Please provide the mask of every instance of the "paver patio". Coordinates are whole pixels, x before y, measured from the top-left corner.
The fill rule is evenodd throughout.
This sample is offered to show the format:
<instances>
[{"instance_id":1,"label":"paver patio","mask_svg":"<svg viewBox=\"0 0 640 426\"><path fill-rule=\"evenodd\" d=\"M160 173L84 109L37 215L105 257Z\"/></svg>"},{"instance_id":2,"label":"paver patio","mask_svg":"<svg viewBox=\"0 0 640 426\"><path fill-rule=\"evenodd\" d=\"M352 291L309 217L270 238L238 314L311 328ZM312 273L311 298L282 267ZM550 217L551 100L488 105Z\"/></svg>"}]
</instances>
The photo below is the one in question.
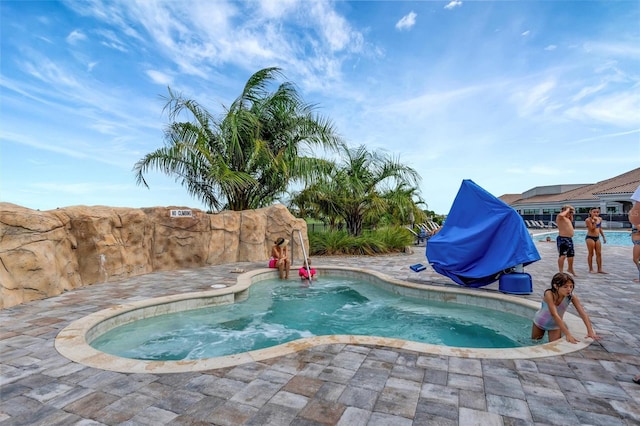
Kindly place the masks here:
<instances>
[{"instance_id":1,"label":"paver patio","mask_svg":"<svg viewBox=\"0 0 640 426\"><path fill-rule=\"evenodd\" d=\"M162 424L187 425L312 425L329 424L352 425L526 425L541 424L564 425L640 425L640 386L631 382L631 377L640 372L640 284L631 282L637 275L631 260L631 247L604 246L604 265L609 275L587 274L586 247L576 240L576 288L602 340L581 351L562 356L520 360L466 359L379 347L337 344L320 346L265 361L194 373L154 374L128 374L90 368L62 357L54 348L55 335L73 320L112 305L175 293L206 290L213 283L233 284L237 276L232 270L262 268L265 264L237 263L190 270L148 274L123 281L95 285L0 311L0 396L0 425L158 425ZM415 273L407 266L424 261L424 247L416 247L414 253L374 257L314 257L314 266L349 266L376 270L399 279L447 286L450 281L430 271ZM535 242L543 259L525 268L534 278L534 294L525 297L538 301L557 269L555 244ZM497 284L491 285L474 291L497 291Z\"/></svg>"}]
</instances>

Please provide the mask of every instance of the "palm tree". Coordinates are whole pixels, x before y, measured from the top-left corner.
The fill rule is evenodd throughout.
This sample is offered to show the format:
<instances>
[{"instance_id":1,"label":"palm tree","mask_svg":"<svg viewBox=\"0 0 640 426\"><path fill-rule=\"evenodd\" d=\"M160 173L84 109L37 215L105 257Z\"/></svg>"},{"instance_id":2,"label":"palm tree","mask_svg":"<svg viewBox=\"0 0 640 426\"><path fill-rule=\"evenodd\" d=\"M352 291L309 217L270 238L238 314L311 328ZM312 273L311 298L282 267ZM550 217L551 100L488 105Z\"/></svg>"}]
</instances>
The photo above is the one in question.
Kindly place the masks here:
<instances>
[{"instance_id":1,"label":"palm tree","mask_svg":"<svg viewBox=\"0 0 640 426\"><path fill-rule=\"evenodd\" d=\"M314 113L315 106L304 102L291 82L281 83L273 92L268 91L276 78L282 76L280 69L272 67L258 71L249 78L240 96L228 107L220 121L194 100L187 99L169 90L165 109L171 122L165 130L165 146L145 156L134 165L137 183L149 187L143 175L152 168L175 177L191 195L197 197L213 210L229 209L242 210L262 207L272 204L292 182L307 182L328 170L329 162L301 154L317 146L332 150L341 146L342 142L329 120ZM176 121L186 115L192 121Z\"/></svg>"},{"instance_id":2,"label":"palm tree","mask_svg":"<svg viewBox=\"0 0 640 426\"><path fill-rule=\"evenodd\" d=\"M365 145L357 148L343 148L344 157L341 163L335 164L331 173L305 189L304 200L312 199L319 211L331 222L335 223L339 217L344 220L349 234L355 236L361 235L364 219L382 215L393 208L401 208L406 210L413 202L408 201L417 192L413 189L405 193L409 199L397 196L408 186L415 186L421 179L416 171L384 153L367 151Z\"/></svg>"},{"instance_id":3,"label":"palm tree","mask_svg":"<svg viewBox=\"0 0 640 426\"><path fill-rule=\"evenodd\" d=\"M417 187L411 186L405 182L397 182L397 186L382 193L381 196L387 200L389 207L383 215L378 214L368 215L366 222L374 226L380 223L399 226L402 225L424 222L427 218L426 214L419 208L422 205L426 206L426 202L422 198Z\"/></svg>"}]
</instances>

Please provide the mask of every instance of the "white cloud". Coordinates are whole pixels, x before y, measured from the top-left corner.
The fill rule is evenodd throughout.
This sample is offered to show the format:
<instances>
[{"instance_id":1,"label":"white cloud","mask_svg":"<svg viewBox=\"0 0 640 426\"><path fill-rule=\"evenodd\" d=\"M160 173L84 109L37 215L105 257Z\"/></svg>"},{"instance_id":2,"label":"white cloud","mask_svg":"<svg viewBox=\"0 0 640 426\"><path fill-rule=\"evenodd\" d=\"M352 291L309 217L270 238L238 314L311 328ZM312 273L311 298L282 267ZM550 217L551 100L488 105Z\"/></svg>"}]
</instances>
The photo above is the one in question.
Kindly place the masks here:
<instances>
[{"instance_id":1,"label":"white cloud","mask_svg":"<svg viewBox=\"0 0 640 426\"><path fill-rule=\"evenodd\" d=\"M27 146L64 155L72 158L85 159L89 157L74 147L66 147L63 143L57 144L52 143L44 138L30 137L32 136L19 133L0 131L0 139L4 141L4 143L13 143Z\"/></svg>"},{"instance_id":2,"label":"white cloud","mask_svg":"<svg viewBox=\"0 0 640 426\"><path fill-rule=\"evenodd\" d=\"M590 86L584 87L580 90L578 94L574 96L571 100L574 102L578 102L584 98L601 91L606 87L606 83L602 83L595 86Z\"/></svg>"},{"instance_id":3,"label":"white cloud","mask_svg":"<svg viewBox=\"0 0 640 426\"><path fill-rule=\"evenodd\" d=\"M87 64L87 71L90 72L92 71L94 67L99 63L95 61Z\"/></svg>"},{"instance_id":4,"label":"white cloud","mask_svg":"<svg viewBox=\"0 0 640 426\"><path fill-rule=\"evenodd\" d=\"M453 0L443 7L446 9L452 9L456 7L460 7L462 5L462 1L458 0Z\"/></svg>"},{"instance_id":5,"label":"white cloud","mask_svg":"<svg viewBox=\"0 0 640 426\"><path fill-rule=\"evenodd\" d=\"M74 30L66 37L66 41L70 44L74 45L75 44L79 41L85 40L87 38L85 34L78 30Z\"/></svg>"},{"instance_id":6,"label":"white cloud","mask_svg":"<svg viewBox=\"0 0 640 426\"><path fill-rule=\"evenodd\" d=\"M125 43L120 39L116 33L110 30L101 30L97 32L105 39L101 41L101 44L107 47L123 52L127 52L127 48Z\"/></svg>"},{"instance_id":7,"label":"white cloud","mask_svg":"<svg viewBox=\"0 0 640 426\"><path fill-rule=\"evenodd\" d=\"M347 20L343 17L337 14L333 9L329 9L326 3L316 1L311 9L311 15L316 21L317 29L328 43L328 46L332 52L340 51L355 47L359 49L358 39L359 40L358 32L353 31ZM355 45L351 45L352 41L355 41Z\"/></svg>"},{"instance_id":8,"label":"white cloud","mask_svg":"<svg viewBox=\"0 0 640 426\"><path fill-rule=\"evenodd\" d=\"M387 113L397 113L399 116L404 115L411 111L416 117L438 111L445 110L449 105L458 103L487 89L485 86L469 86L447 91L423 93L411 98L394 103L390 102L384 105L381 109Z\"/></svg>"},{"instance_id":9,"label":"white cloud","mask_svg":"<svg viewBox=\"0 0 640 426\"><path fill-rule=\"evenodd\" d=\"M616 139L624 136L637 134L640 135L640 128L622 132L618 132L605 134L598 134L594 136L579 139L571 141L567 141L567 143L576 145L583 144L586 142L601 141L608 139ZM637 147L640 149L640 146Z\"/></svg>"},{"instance_id":10,"label":"white cloud","mask_svg":"<svg viewBox=\"0 0 640 426\"><path fill-rule=\"evenodd\" d=\"M552 91L556 86L556 82L553 80L549 80L531 87L524 88L514 93L511 100L515 102L520 117L527 116L541 112L548 104Z\"/></svg>"},{"instance_id":11,"label":"white cloud","mask_svg":"<svg viewBox=\"0 0 640 426\"><path fill-rule=\"evenodd\" d=\"M336 10L333 2L312 2L292 0L268 0L256 3L218 0L214 2L196 0L187 9L178 2L119 1L103 2L97 0L89 4L70 1L67 6L80 14L92 16L110 25L111 30L98 31L104 46L126 52L138 45L145 50L159 52L166 59L173 62L181 75L211 79L220 67L231 66L250 71L273 65L289 70L295 70L290 77L306 88L326 88L341 81L344 62L353 59L355 54L379 58L381 50L377 45L365 44L364 35Z\"/></svg>"},{"instance_id":12,"label":"white cloud","mask_svg":"<svg viewBox=\"0 0 640 426\"><path fill-rule=\"evenodd\" d=\"M640 93L637 87L635 91L617 93L607 96L601 96L584 105L576 106L569 109L565 112L566 116L576 120L587 122L591 122L595 120L599 122L625 127L640 127Z\"/></svg>"},{"instance_id":13,"label":"white cloud","mask_svg":"<svg viewBox=\"0 0 640 426\"><path fill-rule=\"evenodd\" d=\"M409 30L415 25L416 21L417 14L412 11L410 13L404 16L396 23L395 28L401 31L404 30Z\"/></svg>"},{"instance_id":14,"label":"white cloud","mask_svg":"<svg viewBox=\"0 0 640 426\"><path fill-rule=\"evenodd\" d=\"M121 184L105 184L97 182L87 182L71 184L59 182L34 182L29 185L33 188L60 192L68 194L79 195L98 193L102 194L105 193L117 193L123 191L130 191L133 187L133 185Z\"/></svg>"},{"instance_id":15,"label":"white cloud","mask_svg":"<svg viewBox=\"0 0 640 426\"><path fill-rule=\"evenodd\" d=\"M586 52L605 56L624 57L634 58L636 59L640 58L640 46L636 43L610 42L588 42L583 45L583 48Z\"/></svg>"},{"instance_id":16,"label":"white cloud","mask_svg":"<svg viewBox=\"0 0 640 426\"><path fill-rule=\"evenodd\" d=\"M155 70L147 70L146 73L151 79L154 83L159 84L165 86L167 86L171 84L173 80L173 78L165 73Z\"/></svg>"},{"instance_id":17,"label":"white cloud","mask_svg":"<svg viewBox=\"0 0 640 426\"><path fill-rule=\"evenodd\" d=\"M525 37L529 35L530 35L530 31L528 30L527 30L523 32L522 31L521 36Z\"/></svg>"},{"instance_id":18,"label":"white cloud","mask_svg":"<svg viewBox=\"0 0 640 426\"><path fill-rule=\"evenodd\" d=\"M549 51L553 51L557 49L557 46L552 44L547 46L544 49L544 50Z\"/></svg>"},{"instance_id":19,"label":"white cloud","mask_svg":"<svg viewBox=\"0 0 640 426\"><path fill-rule=\"evenodd\" d=\"M512 174L532 176L534 175L539 176L554 176L563 175L566 171L566 169L543 165L532 165L532 166L517 168L506 168L506 173Z\"/></svg>"},{"instance_id":20,"label":"white cloud","mask_svg":"<svg viewBox=\"0 0 640 426\"><path fill-rule=\"evenodd\" d=\"M262 0L256 3L263 17L269 19L274 19L279 18L285 15L296 7L298 3L297 0Z\"/></svg>"},{"instance_id":21,"label":"white cloud","mask_svg":"<svg viewBox=\"0 0 640 426\"><path fill-rule=\"evenodd\" d=\"M78 88L79 84L74 75L63 68L58 64L34 52L32 55L26 55L32 59L21 64L21 68L28 74L40 80L45 83L58 87L73 88Z\"/></svg>"}]
</instances>

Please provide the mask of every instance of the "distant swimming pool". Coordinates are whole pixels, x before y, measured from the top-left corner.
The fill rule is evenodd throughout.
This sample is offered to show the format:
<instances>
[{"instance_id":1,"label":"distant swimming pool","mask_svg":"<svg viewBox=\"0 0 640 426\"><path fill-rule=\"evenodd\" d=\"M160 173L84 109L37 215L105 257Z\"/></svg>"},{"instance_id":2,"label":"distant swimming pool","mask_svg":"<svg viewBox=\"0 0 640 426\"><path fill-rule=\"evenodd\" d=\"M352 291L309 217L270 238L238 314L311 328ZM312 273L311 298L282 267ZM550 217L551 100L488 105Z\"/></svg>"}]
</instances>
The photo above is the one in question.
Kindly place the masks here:
<instances>
[{"instance_id":1,"label":"distant swimming pool","mask_svg":"<svg viewBox=\"0 0 640 426\"><path fill-rule=\"evenodd\" d=\"M607 242L606 245L615 246L625 246L632 247L631 234L629 231L610 231L604 230ZM573 238L574 244L580 242L584 242L586 234L586 231L582 230L576 230ZM558 236L558 232L551 232L549 233L539 234L534 236L534 240L545 239L547 235L554 239Z\"/></svg>"}]
</instances>

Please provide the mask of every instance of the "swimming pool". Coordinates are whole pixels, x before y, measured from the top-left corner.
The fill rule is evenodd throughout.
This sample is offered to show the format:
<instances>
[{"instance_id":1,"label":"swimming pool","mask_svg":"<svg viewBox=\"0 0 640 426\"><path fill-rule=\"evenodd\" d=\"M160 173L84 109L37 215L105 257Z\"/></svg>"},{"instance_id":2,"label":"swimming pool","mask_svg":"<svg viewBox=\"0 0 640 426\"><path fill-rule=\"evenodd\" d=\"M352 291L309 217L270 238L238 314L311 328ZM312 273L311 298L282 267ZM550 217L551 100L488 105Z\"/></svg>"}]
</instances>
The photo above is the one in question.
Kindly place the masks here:
<instances>
[{"instance_id":1,"label":"swimming pool","mask_svg":"<svg viewBox=\"0 0 640 426\"><path fill-rule=\"evenodd\" d=\"M607 242L605 245L618 246L626 246L630 247L633 245L631 239L631 231L612 231L604 230ZM576 230L573 239L575 244L579 242L584 242L586 234L586 230ZM554 241L558 235L558 231L534 235L534 240L538 240L546 238L546 236L550 236Z\"/></svg>"},{"instance_id":2,"label":"swimming pool","mask_svg":"<svg viewBox=\"0 0 640 426\"><path fill-rule=\"evenodd\" d=\"M311 286L304 286L298 281L266 280L252 286L249 299L239 303L174 313L139 320L115 328L101 335L90 343L95 349L121 357L160 361L211 358L266 348L306 337L342 334L387 337L440 345L476 348L511 348L540 344L530 340L531 318L494 310L484 307L401 296L362 280L353 278L325 276Z\"/></svg>"},{"instance_id":3,"label":"swimming pool","mask_svg":"<svg viewBox=\"0 0 640 426\"><path fill-rule=\"evenodd\" d=\"M239 275L235 285L227 288L193 293L179 294L124 304L93 313L70 324L57 335L54 345L60 354L76 362L96 368L129 373L169 373L208 370L259 361L296 352L314 346L329 344L375 345L440 355L473 358L524 359L558 355L576 351L590 345L589 339L572 345L563 339L554 342L515 348L479 348L457 347L418 342L401 338L350 334L338 334L304 337L274 346L211 358L162 361L133 359L109 354L94 348L89 344L116 327L147 318L213 306L220 308L226 305L244 301L249 297L249 292L260 287L252 285L277 277L275 271L268 269L261 269ZM481 307L530 318L540 303L507 295L460 288L441 287L410 283L393 279L381 273L354 268L334 268L317 269L320 279L325 276L339 276L351 279L361 279L402 297L416 297L425 300ZM574 334L587 334L584 326L577 316L567 313L564 321Z\"/></svg>"}]
</instances>

